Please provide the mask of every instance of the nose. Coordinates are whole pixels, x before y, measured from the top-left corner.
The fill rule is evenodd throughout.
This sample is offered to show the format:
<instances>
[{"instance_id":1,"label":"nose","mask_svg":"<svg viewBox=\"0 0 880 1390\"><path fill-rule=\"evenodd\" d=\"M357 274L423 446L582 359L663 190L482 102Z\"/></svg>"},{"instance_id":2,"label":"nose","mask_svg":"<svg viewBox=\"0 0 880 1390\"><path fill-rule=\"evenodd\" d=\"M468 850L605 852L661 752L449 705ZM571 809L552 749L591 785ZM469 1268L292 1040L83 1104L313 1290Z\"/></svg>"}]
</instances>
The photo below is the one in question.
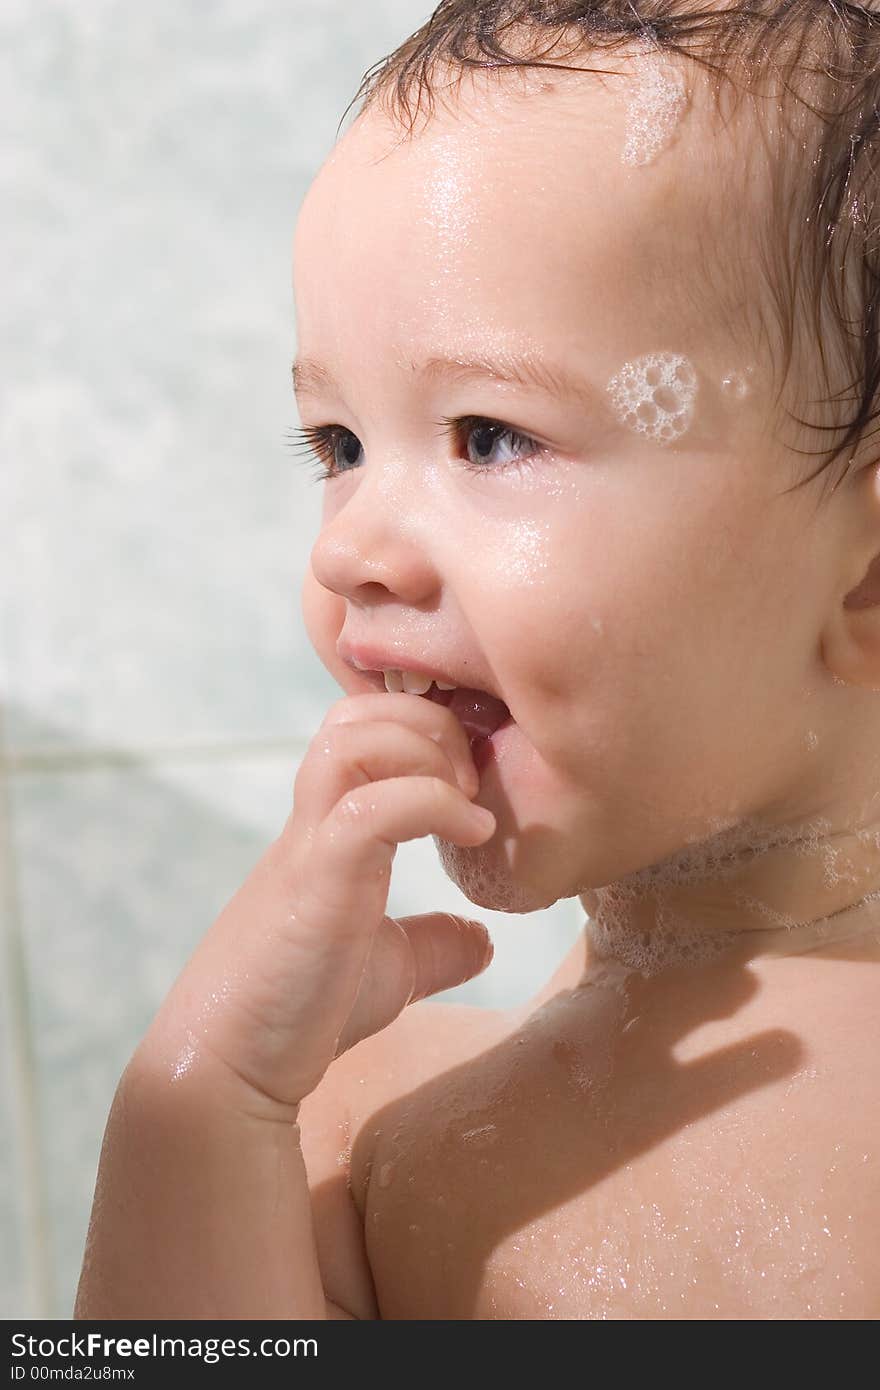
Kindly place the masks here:
<instances>
[{"instance_id":1,"label":"nose","mask_svg":"<svg viewBox=\"0 0 880 1390\"><path fill-rule=\"evenodd\" d=\"M393 495L382 495L372 479L364 476L333 515L327 506L322 527L311 553L311 567L317 582L327 589L356 603L367 604L389 594L410 605L424 604L437 588L438 580L424 526L401 501L398 489L392 489Z\"/></svg>"}]
</instances>

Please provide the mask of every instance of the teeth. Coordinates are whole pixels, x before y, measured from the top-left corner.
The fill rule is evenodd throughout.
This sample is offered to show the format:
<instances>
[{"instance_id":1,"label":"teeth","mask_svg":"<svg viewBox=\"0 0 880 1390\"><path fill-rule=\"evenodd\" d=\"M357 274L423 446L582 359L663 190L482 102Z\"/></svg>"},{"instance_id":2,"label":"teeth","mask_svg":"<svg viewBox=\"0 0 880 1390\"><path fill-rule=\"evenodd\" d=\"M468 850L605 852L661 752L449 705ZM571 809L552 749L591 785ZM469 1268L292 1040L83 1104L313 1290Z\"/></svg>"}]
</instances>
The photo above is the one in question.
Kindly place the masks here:
<instances>
[{"instance_id":1,"label":"teeth","mask_svg":"<svg viewBox=\"0 0 880 1390\"><path fill-rule=\"evenodd\" d=\"M421 695L426 694L430 689L433 682L432 678L419 675L414 673L402 672L402 678L403 690L407 693Z\"/></svg>"},{"instance_id":2,"label":"teeth","mask_svg":"<svg viewBox=\"0 0 880 1390\"><path fill-rule=\"evenodd\" d=\"M386 669L383 673L385 681L386 691L393 693L403 692L421 695L427 694L434 683L431 678L413 673L392 669ZM454 690L456 685L437 682L438 688L442 690Z\"/></svg>"}]
</instances>

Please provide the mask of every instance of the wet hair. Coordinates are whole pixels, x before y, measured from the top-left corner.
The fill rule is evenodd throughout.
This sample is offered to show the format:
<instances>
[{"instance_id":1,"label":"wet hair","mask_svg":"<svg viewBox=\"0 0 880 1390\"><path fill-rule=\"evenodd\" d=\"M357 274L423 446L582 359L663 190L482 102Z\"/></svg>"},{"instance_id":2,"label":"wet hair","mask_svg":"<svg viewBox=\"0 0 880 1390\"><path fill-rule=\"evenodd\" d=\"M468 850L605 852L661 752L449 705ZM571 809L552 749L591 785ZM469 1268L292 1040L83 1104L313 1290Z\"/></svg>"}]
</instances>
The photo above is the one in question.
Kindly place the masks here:
<instances>
[{"instance_id":1,"label":"wet hair","mask_svg":"<svg viewBox=\"0 0 880 1390\"><path fill-rule=\"evenodd\" d=\"M779 401L791 371L796 342L805 344L810 370L827 393L810 401L830 408L817 423L787 412L798 424L827 436L824 448L794 451L823 461L796 489L839 467L831 492L852 472L877 460L863 455L880 422L880 356L877 333L880 304L880 226L877 161L880 138L880 0L864 5L831 0L753 0L746 4L687 0L442 0L424 25L366 72L341 121L359 100L361 115L379 103L412 136L424 96L431 118L437 72L457 74L457 90L467 69L550 69L590 74L597 69L566 65L560 58L631 51L634 45L693 63L715 78L716 107L723 92L756 91L769 79L782 125L793 116L798 129L779 129L771 162L770 216L757 260L764 281L755 306L762 335L779 343Z\"/></svg>"}]
</instances>

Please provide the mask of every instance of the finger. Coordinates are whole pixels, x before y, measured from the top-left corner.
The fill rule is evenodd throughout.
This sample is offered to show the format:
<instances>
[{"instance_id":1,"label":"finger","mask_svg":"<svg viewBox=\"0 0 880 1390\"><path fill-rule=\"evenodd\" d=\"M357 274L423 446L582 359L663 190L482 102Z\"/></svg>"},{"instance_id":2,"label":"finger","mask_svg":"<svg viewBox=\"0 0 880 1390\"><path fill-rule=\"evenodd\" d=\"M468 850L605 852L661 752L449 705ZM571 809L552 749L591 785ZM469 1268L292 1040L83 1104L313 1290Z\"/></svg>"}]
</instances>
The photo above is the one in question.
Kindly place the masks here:
<instances>
[{"instance_id":1,"label":"finger","mask_svg":"<svg viewBox=\"0 0 880 1390\"><path fill-rule=\"evenodd\" d=\"M317 828L345 794L357 787L397 777L422 775L439 778L457 786L456 770L445 749L423 733L406 724L376 721L332 725L320 731L313 741L297 772L294 787L294 831L298 834Z\"/></svg>"},{"instance_id":2,"label":"finger","mask_svg":"<svg viewBox=\"0 0 880 1390\"><path fill-rule=\"evenodd\" d=\"M487 929L480 923L457 918L447 913L431 913L400 919L386 917L375 935L355 1002L336 1048L336 1056L392 1023L407 1005L463 983L482 972L492 960L493 948Z\"/></svg>"},{"instance_id":3,"label":"finger","mask_svg":"<svg viewBox=\"0 0 880 1390\"><path fill-rule=\"evenodd\" d=\"M409 942L415 968L415 975L410 1004L466 982L488 967L494 955L494 947L486 925L477 921L460 918L448 913L431 913L397 919Z\"/></svg>"},{"instance_id":4,"label":"finger","mask_svg":"<svg viewBox=\"0 0 880 1390\"><path fill-rule=\"evenodd\" d=\"M313 1090L333 1056L360 989L373 940L385 916L392 863L398 843L434 833L463 847L485 842L497 827L494 816L469 802L458 788L439 778L410 776L370 784L350 791L319 827L310 848L306 872L298 872L290 846L292 832L286 827L266 861L266 872L252 877L248 913L242 900L233 910L229 925L237 934L235 959L248 987L250 1001L259 994L263 1028L255 1045L249 1040L254 1021L247 1010L232 1042L239 1069L262 1092L290 1102ZM404 1006L417 979L415 963L406 978ZM228 1053L231 1025L224 1020L225 1044ZM317 1006L296 1007L296 1001L320 1001ZM251 922L246 935L239 930L242 920Z\"/></svg>"},{"instance_id":5,"label":"finger","mask_svg":"<svg viewBox=\"0 0 880 1390\"><path fill-rule=\"evenodd\" d=\"M468 796L475 796L479 788L479 775L475 766L468 736L462 724L448 708L424 697L402 692L384 693L378 692L343 698L331 707L324 719L322 727L371 720L391 721L408 725L441 745L455 766L460 784Z\"/></svg>"},{"instance_id":6,"label":"finger","mask_svg":"<svg viewBox=\"0 0 880 1390\"><path fill-rule=\"evenodd\" d=\"M311 842L308 873L300 876L296 917L311 932L318 931L342 944L362 934L364 921L378 923L384 918L392 863L398 844L433 834L466 848L487 842L497 827L493 814L467 800L458 788L438 777L405 776L362 785L344 795L318 829Z\"/></svg>"}]
</instances>

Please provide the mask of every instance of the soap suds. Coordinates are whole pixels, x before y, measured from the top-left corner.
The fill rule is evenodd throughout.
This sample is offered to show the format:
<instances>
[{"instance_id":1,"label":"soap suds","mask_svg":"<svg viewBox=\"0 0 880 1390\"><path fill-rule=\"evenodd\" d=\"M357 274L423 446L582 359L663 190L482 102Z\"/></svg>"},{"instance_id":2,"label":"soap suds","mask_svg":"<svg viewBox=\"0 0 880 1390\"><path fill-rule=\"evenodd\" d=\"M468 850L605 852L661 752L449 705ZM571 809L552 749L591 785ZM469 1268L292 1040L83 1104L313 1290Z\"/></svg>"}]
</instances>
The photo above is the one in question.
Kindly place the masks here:
<instances>
[{"instance_id":1,"label":"soap suds","mask_svg":"<svg viewBox=\"0 0 880 1390\"><path fill-rule=\"evenodd\" d=\"M535 910L534 901L529 891L514 882L499 866L498 859L483 846L463 848L438 836L433 836L442 868L450 880L456 884L467 899L475 905L513 914L525 914Z\"/></svg>"},{"instance_id":2,"label":"soap suds","mask_svg":"<svg viewBox=\"0 0 880 1390\"><path fill-rule=\"evenodd\" d=\"M665 860L646 867L610 885L593 890L598 905L586 928L597 958L612 958L647 977L674 966L699 964L718 957L742 940L743 932L698 924L670 909L663 892L688 884L727 880L739 874L751 859L785 846L800 857L821 856L826 887L852 878L835 849L820 842L831 828L826 817L800 826L769 827L748 817L732 825L720 826L709 838L695 840ZM738 903L766 920L768 928L753 937L762 954L802 952L865 930L847 913L804 924L746 894L739 894ZM636 926L639 902L651 898L651 930ZM866 897L865 903L880 897L880 892Z\"/></svg>"},{"instance_id":3,"label":"soap suds","mask_svg":"<svg viewBox=\"0 0 880 1390\"><path fill-rule=\"evenodd\" d=\"M670 443L685 435L692 421L698 388L697 372L687 358L670 352L660 352L646 355L626 363L608 383L607 390L622 423L634 431L657 443Z\"/></svg>"},{"instance_id":4,"label":"soap suds","mask_svg":"<svg viewBox=\"0 0 880 1390\"><path fill-rule=\"evenodd\" d=\"M670 65L649 55L632 81L627 116L626 138L621 163L639 168L652 163L662 151L670 145L686 111L688 99L683 75Z\"/></svg>"}]
</instances>

